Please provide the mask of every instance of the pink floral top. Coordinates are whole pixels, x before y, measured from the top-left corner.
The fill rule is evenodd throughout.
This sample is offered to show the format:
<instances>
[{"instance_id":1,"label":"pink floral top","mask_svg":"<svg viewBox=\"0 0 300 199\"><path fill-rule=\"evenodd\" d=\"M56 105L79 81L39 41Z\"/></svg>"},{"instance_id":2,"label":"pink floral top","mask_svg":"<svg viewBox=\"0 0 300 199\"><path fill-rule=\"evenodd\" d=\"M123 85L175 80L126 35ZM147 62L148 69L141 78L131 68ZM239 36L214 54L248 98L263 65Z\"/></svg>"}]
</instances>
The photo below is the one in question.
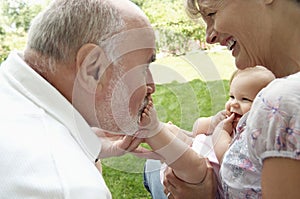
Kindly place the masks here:
<instances>
[{"instance_id":1,"label":"pink floral top","mask_svg":"<svg viewBox=\"0 0 300 199\"><path fill-rule=\"evenodd\" d=\"M285 157L300 160L300 72L287 77L275 80L259 93L253 104L250 112L242 117L239 123L236 136L229 149L224 156L220 171L225 198L261 198L261 172L264 159L271 157Z\"/></svg>"}]
</instances>

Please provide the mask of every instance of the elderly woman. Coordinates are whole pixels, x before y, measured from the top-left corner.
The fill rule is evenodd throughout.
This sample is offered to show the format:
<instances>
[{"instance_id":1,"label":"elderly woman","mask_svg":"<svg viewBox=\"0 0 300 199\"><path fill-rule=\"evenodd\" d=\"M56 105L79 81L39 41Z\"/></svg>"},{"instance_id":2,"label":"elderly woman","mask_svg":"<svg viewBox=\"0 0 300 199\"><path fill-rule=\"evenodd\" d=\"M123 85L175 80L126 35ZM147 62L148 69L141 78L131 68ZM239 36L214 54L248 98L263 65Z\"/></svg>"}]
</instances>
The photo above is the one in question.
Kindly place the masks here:
<instances>
[{"instance_id":1,"label":"elderly woman","mask_svg":"<svg viewBox=\"0 0 300 199\"><path fill-rule=\"evenodd\" d=\"M203 18L207 25L206 38L208 43L218 43L230 49L235 59L237 68L241 69L258 65L263 65L272 71L278 78L257 95L247 119L247 127L231 144L223 159L220 172L225 198L299 198L300 192L299 188L300 184L300 65L300 0L187 0L187 9L191 16ZM205 198L205 184L199 185L189 185L176 179L169 171L164 182L166 190L171 193L171 198ZM238 125L243 125L241 121Z\"/></svg>"}]
</instances>

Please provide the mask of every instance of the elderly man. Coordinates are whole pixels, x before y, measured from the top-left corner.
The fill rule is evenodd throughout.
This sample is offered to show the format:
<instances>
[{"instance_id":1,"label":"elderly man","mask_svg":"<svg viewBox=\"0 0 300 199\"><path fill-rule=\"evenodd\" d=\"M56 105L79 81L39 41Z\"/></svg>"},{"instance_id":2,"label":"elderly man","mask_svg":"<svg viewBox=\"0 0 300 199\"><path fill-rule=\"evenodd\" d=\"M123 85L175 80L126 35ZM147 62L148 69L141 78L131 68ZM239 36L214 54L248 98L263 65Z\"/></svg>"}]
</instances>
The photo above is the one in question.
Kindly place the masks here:
<instances>
[{"instance_id":1,"label":"elderly man","mask_svg":"<svg viewBox=\"0 0 300 199\"><path fill-rule=\"evenodd\" d=\"M148 20L138 7L126 0L54 0L48 7L33 20L28 36L27 48L24 53L12 52L0 68L0 119L0 150L1 160L0 175L3 182L0 187L0 195L9 198L101 198L101 199L112 197L101 175L94 165L94 159L112 156L123 155L125 150L129 151L134 150L138 152L141 139L125 136L115 141L101 143L90 127L96 127L110 133L125 134L133 134L139 129L138 121L144 107L148 102L149 97L155 90L151 74L148 67L155 57L155 44L153 31Z\"/></svg>"}]
</instances>

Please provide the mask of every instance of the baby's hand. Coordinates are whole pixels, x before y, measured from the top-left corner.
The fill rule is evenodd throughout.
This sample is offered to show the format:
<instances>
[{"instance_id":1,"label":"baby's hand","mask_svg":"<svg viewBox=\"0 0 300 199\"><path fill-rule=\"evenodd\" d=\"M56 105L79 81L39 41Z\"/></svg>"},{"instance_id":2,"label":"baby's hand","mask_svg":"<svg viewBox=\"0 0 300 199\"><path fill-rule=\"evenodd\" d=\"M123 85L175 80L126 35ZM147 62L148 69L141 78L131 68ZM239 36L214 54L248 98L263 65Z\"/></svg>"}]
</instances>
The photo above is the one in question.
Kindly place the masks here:
<instances>
[{"instance_id":1,"label":"baby's hand","mask_svg":"<svg viewBox=\"0 0 300 199\"><path fill-rule=\"evenodd\" d=\"M216 129L219 128L219 129L221 128L226 131L229 135L232 135L234 127L233 126L233 122L235 117L235 113L232 113L232 114L221 122L220 122L216 128Z\"/></svg>"}]
</instances>

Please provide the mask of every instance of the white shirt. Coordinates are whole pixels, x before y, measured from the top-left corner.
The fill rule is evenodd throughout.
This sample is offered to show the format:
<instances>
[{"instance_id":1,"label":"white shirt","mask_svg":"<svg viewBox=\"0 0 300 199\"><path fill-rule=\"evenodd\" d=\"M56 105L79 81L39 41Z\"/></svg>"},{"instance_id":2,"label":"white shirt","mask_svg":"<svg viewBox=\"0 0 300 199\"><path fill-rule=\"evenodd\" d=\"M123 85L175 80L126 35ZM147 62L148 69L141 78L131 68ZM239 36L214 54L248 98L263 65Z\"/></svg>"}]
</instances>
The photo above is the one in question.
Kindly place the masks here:
<instances>
[{"instance_id":1,"label":"white shirt","mask_svg":"<svg viewBox=\"0 0 300 199\"><path fill-rule=\"evenodd\" d=\"M66 99L53 87L24 62L21 55L16 52L12 52L0 68L0 174L1 178L0 189L0 196L7 199L18 198L33 198L54 199L58 198L69 199L110 199L111 195L105 183L103 178L94 165L94 161L101 149L101 143L97 137L91 130L88 124Z\"/></svg>"}]
</instances>

